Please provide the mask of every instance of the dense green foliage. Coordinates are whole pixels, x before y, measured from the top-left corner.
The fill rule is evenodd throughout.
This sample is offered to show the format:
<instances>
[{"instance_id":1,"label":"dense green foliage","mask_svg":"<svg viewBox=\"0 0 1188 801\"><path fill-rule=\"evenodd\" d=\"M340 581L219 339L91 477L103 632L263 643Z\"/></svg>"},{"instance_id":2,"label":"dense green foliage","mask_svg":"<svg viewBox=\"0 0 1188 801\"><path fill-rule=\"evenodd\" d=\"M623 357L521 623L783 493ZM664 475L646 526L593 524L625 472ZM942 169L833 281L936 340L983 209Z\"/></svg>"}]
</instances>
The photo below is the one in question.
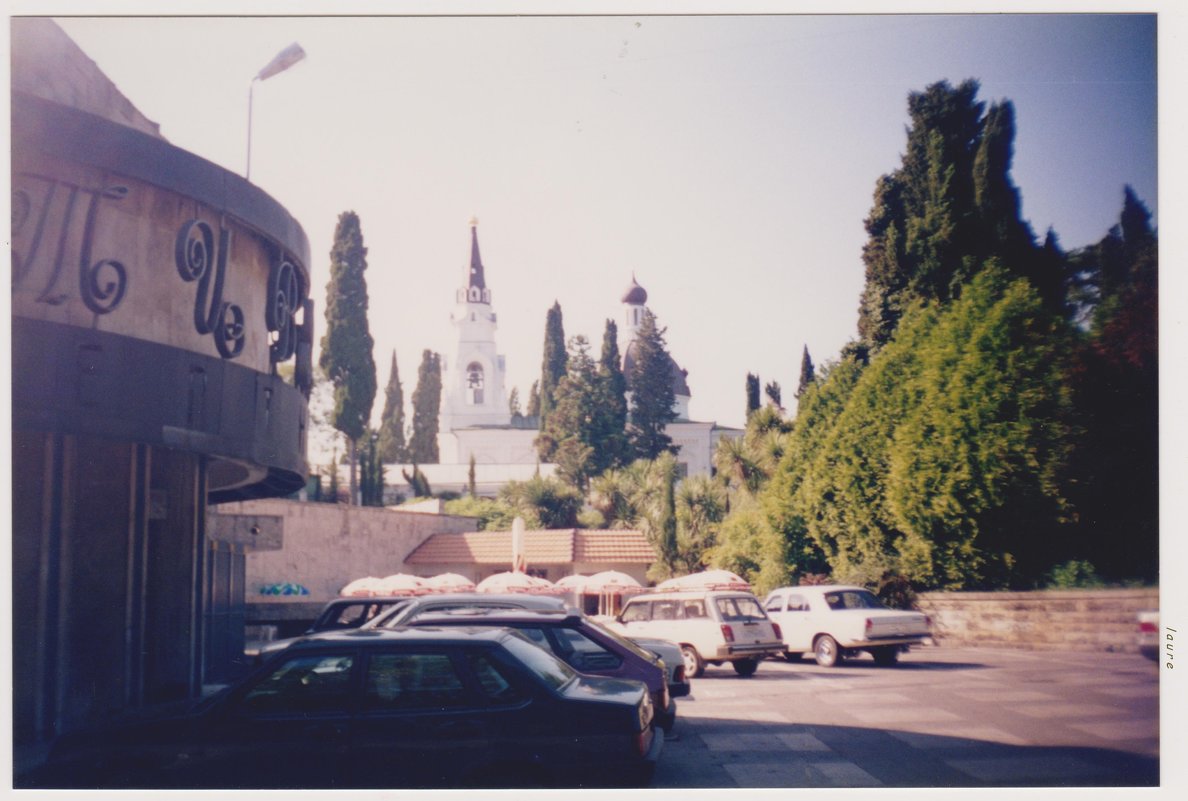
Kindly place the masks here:
<instances>
[{"instance_id":1,"label":"dense green foliage","mask_svg":"<svg viewBox=\"0 0 1188 801\"><path fill-rule=\"evenodd\" d=\"M500 490L498 499L514 511L514 516L522 516L528 528L571 528L577 526L579 513L583 503L582 495L566 483L556 478L544 478L537 476L526 481L511 481Z\"/></svg>"},{"instance_id":2,"label":"dense green foliage","mask_svg":"<svg viewBox=\"0 0 1188 801\"><path fill-rule=\"evenodd\" d=\"M741 573L761 592L785 581L834 580L863 583L909 604L912 588L1091 586L1103 580L1152 580L1157 577L1158 481L1157 243L1148 212L1128 187L1120 222L1098 245L1065 255L1051 230L1037 246L1009 175L1015 122L1009 101L983 108L972 80L955 88L941 82L909 97L911 124L901 167L878 180L863 256L867 279L860 306L859 337L817 375L804 349L795 421L784 421L773 407L752 412L742 441L722 440L715 456L717 478L728 490L730 513L719 526L709 563Z\"/></svg>"},{"instance_id":3,"label":"dense green foliage","mask_svg":"<svg viewBox=\"0 0 1188 801\"><path fill-rule=\"evenodd\" d=\"M626 378L630 394L628 434L633 454L637 458L652 459L672 449L671 439L666 432L667 425L677 417L674 410L673 363L668 353L664 336L666 330L657 326L655 315L646 309L635 340L634 360Z\"/></svg>"},{"instance_id":4,"label":"dense green foliage","mask_svg":"<svg viewBox=\"0 0 1188 801\"><path fill-rule=\"evenodd\" d=\"M413 411L412 433L408 446L408 459L415 464L434 464L439 462L439 452L437 439L442 387L440 355L427 349L422 353L422 359L418 372L418 381L412 397Z\"/></svg>"},{"instance_id":5,"label":"dense green foliage","mask_svg":"<svg viewBox=\"0 0 1188 801\"><path fill-rule=\"evenodd\" d=\"M399 375L396 353L392 351L389 379L385 392L385 403L382 413L377 446L380 459L388 463L402 463L407 461L407 453L404 428L404 397Z\"/></svg>"},{"instance_id":6,"label":"dense green foliage","mask_svg":"<svg viewBox=\"0 0 1188 801\"><path fill-rule=\"evenodd\" d=\"M749 419L750 415L759 409L761 404L760 393L760 376L748 372L746 378L746 419Z\"/></svg>"},{"instance_id":7,"label":"dense green foliage","mask_svg":"<svg viewBox=\"0 0 1188 801\"><path fill-rule=\"evenodd\" d=\"M598 365L599 408L599 440L596 444L596 471L600 472L626 464L630 459L630 445L627 433L628 410L627 405L627 380L622 370L622 361L618 346L618 329L613 320L607 319L605 325L602 347Z\"/></svg>"},{"instance_id":8,"label":"dense green foliage","mask_svg":"<svg viewBox=\"0 0 1188 801\"><path fill-rule=\"evenodd\" d=\"M360 501L363 506L381 507L385 504L383 494L385 479L385 471L379 451L378 432L370 431L365 433L359 455L360 473Z\"/></svg>"},{"instance_id":9,"label":"dense green foliage","mask_svg":"<svg viewBox=\"0 0 1188 801\"><path fill-rule=\"evenodd\" d=\"M446 514L474 517L479 519L478 530L505 531L510 530L517 512L504 501L494 498L467 496L460 498L446 501L443 505L443 509Z\"/></svg>"},{"instance_id":10,"label":"dense green foliage","mask_svg":"<svg viewBox=\"0 0 1188 801\"><path fill-rule=\"evenodd\" d=\"M355 503L356 467L356 444L367 429L376 392L376 372L372 351L373 343L367 321L368 299L365 277L367 250L364 246L359 218L353 211L340 213L330 255L330 277L326 292L326 330L322 338L319 365L334 386L334 406L330 422L348 440L351 468L351 503Z\"/></svg>"}]
</instances>

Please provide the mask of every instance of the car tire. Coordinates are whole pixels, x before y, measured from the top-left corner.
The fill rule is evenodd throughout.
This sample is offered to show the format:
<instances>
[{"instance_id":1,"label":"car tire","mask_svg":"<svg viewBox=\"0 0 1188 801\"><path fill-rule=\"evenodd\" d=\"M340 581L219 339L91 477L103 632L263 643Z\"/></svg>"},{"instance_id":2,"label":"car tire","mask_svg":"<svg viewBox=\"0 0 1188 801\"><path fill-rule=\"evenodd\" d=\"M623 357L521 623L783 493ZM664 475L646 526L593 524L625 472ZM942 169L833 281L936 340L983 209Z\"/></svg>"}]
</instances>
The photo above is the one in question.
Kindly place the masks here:
<instances>
[{"instance_id":1,"label":"car tire","mask_svg":"<svg viewBox=\"0 0 1188 801\"><path fill-rule=\"evenodd\" d=\"M692 645L682 644L681 649L687 675L692 678L700 677L704 674L705 668L705 662L697 651Z\"/></svg>"},{"instance_id":2,"label":"car tire","mask_svg":"<svg viewBox=\"0 0 1188 801\"><path fill-rule=\"evenodd\" d=\"M750 659L732 660L732 666L738 676L744 678L752 676L756 671L758 667L758 659Z\"/></svg>"},{"instance_id":3,"label":"car tire","mask_svg":"<svg viewBox=\"0 0 1188 801\"><path fill-rule=\"evenodd\" d=\"M803 655L801 652L790 652L786 651L782 653L784 661L791 663L800 662Z\"/></svg>"},{"instance_id":4,"label":"car tire","mask_svg":"<svg viewBox=\"0 0 1188 801\"><path fill-rule=\"evenodd\" d=\"M814 643L814 655L817 665L824 667L835 667L843 661L843 657L842 652L835 639L828 635L821 635Z\"/></svg>"},{"instance_id":5,"label":"car tire","mask_svg":"<svg viewBox=\"0 0 1188 801\"><path fill-rule=\"evenodd\" d=\"M893 666L897 663L899 655L899 646L883 646L871 649L871 653L877 666Z\"/></svg>"}]
</instances>

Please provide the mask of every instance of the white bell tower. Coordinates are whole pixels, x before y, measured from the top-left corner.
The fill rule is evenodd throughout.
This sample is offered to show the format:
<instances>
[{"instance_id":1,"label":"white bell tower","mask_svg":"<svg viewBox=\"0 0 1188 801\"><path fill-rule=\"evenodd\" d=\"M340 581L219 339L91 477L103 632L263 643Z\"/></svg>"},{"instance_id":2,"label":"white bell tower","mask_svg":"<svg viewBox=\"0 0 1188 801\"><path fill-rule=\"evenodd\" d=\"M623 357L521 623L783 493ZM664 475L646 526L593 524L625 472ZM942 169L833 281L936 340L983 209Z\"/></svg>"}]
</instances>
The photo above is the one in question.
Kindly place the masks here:
<instances>
[{"instance_id":1,"label":"white bell tower","mask_svg":"<svg viewBox=\"0 0 1188 801\"><path fill-rule=\"evenodd\" d=\"M466 280L456 293L456 307L450 318L457 331L457 343L449 363L443 366L443 399L439 429L443 433L460 428L484 425L508 425L511 417L505 390L505 357L496 353L495 336L497 318L491 304L491 291L487 287L477 239L477 218L470 219L471 232L471 256Z\"/></svg>"}]
</instances>

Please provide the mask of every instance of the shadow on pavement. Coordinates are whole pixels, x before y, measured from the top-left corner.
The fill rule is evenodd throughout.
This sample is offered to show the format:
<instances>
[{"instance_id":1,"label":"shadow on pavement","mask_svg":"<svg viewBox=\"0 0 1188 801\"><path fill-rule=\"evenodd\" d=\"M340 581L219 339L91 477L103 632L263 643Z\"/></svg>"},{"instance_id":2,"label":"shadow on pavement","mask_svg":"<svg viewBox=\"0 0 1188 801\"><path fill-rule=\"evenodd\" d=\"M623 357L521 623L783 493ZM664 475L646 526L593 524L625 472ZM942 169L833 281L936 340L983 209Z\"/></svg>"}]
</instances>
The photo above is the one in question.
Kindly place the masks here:
<instances>
[{"instance_id":1,"label":"shadow on pavement","mask_svg":"<svg viewBox=\"0 0 1188 801\"><path fill-rule=\"evenodd\" d=\"M1146 787L1159 785L1159 759L1120 750L1067 746L1026 746L974 739L886 729L775 723L690 716L678 720L679 740L667 744L652 785L656 788L761 787L776 788L819 787Z\"/></svg>"}]
</instances>

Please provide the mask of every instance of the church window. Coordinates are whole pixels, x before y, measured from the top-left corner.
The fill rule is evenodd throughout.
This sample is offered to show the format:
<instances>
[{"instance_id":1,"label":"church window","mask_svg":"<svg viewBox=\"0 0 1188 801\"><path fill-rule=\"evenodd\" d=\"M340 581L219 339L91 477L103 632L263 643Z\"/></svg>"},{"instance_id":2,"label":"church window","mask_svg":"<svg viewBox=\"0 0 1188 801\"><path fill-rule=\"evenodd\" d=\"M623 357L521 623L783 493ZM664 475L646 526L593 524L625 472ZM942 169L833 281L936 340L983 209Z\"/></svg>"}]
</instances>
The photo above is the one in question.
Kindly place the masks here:
<instances>
[{"instance_id":1,"label":"church window","mask_svg":"<svg viewBox=\"0 0 1188 801\"><path fill-rule=\"evenodd\" d=\"M483 405L484 373L482 365L476 362L471 362L467 368L467 400L469 405Z\"/></svg>"}]
</instances>

